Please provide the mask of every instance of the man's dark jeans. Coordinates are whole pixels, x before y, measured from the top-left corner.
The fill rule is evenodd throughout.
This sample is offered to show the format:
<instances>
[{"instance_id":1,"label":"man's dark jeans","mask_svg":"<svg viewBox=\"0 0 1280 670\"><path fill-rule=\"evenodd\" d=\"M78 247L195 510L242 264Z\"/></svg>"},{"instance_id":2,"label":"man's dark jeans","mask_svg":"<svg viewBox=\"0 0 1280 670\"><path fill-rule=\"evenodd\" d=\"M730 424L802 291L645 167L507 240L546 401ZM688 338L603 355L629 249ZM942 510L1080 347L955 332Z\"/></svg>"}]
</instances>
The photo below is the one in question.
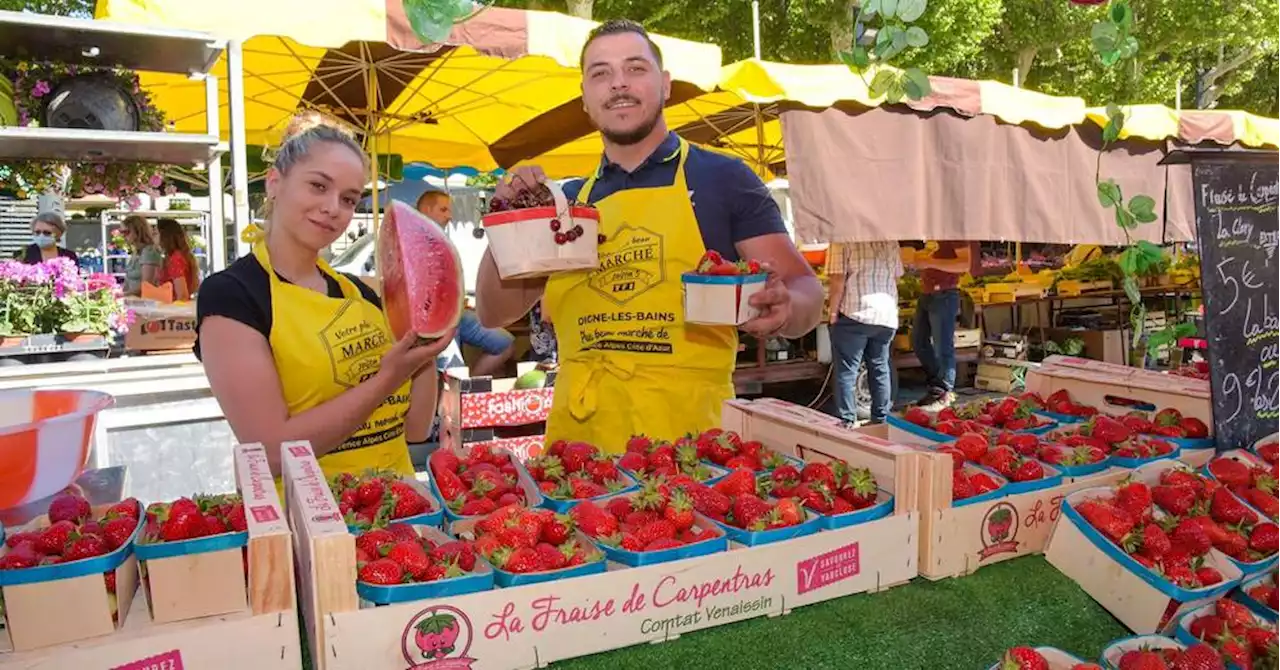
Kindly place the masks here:
<instances>
[{"instance_id":1,"label":"man's dark jeans","mask_svg":"<svg viewBox=\"0 0 1280 670\"><path fill-rule=\"evenodd\" d=\"M913 346L928 380L930 390L941 392L953 392L956 375L956 359L954 342L957 318L960 307L959 290L951 289L921 296L917 303L912 333Z\"/></svg>"},{"instance_id":2,"label":"man's dark jeans","mask_svg":"<svg viewBox=\"0 0 1280 670\"><path fill-rule=\"evenodd\" d=\"M831 339L835 361L836 403L837 414L843 421L852 422L857 420L856 382L862 363L866 361L871 399L870 414L871 421L882 424L892 407L890 348L896 329L862 323L841 314L836 324L831 327Z\"/></svg>"}]
</instances>

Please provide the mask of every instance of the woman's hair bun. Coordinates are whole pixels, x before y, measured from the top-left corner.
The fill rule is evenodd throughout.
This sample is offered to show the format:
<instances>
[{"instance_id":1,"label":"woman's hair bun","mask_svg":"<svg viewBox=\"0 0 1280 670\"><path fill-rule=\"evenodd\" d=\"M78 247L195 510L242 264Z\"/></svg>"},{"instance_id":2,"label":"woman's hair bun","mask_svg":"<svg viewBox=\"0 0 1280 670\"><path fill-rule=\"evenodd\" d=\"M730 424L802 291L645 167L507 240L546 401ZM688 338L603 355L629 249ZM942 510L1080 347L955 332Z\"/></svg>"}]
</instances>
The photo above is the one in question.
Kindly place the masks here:
<instances>
[{"instance_id":1,"label":"woman's hair bun","mask_svg":"<svg viewBox=\"0 0 1280 670\"><path fill-rule=\"evenodd\" d=\"M287 126L281 140L281 144L313 128L324 127L336 130L354 139L356 134L348 125L329 115L317 110L305 110L294 115Z\"/></svg>"}]
</instances>

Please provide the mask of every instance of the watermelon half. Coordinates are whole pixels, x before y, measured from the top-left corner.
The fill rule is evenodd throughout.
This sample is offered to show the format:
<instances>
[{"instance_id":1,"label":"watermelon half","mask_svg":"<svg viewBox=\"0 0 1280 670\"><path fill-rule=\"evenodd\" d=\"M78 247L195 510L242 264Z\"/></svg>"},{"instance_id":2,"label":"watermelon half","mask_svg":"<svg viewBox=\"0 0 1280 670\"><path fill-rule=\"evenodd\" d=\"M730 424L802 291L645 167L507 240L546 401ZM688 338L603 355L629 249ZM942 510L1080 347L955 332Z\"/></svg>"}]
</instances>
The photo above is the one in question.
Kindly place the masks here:
<instances>
[{"instance_id":1,"label":"watermelon half","mask_svg":"<svg viewBox=\"0 0 1280 670\"><path fill-rule=\"evenodd\" d=\"M405 203L393 199L378 231L378 266L382 273L383 305L391 329L397 341L411 331L424 339L438 339L459 323L464 307L464 277L459 255L441 227Z\"/></svg>"}]
</instances>

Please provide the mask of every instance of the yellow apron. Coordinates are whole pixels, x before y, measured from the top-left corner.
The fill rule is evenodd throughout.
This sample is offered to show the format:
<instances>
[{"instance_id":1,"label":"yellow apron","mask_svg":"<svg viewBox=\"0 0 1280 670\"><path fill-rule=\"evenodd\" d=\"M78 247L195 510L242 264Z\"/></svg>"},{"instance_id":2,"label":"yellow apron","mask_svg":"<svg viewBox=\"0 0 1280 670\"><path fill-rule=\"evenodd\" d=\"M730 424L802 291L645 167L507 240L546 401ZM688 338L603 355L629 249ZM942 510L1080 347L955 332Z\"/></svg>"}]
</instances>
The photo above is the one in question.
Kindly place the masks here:
<instances>
[{"instance_id":1,"label":"yellow apron","mask_svg":"<svg viewBox=\"0 0 1280 670\"><path fill-rule=\"evenodd\" d=\"M619 191L594 204L601 214L600 230L605 236L597 269L555 274L548 281L543 305L557 336L560 366L546 440L580 440L594 444L608 453L622 453L629 436L641 433L667 440L720 425L722 402L734 397L733 377L738 339L735 327L685 325L680 274L692 270L705 251L685 177L688 143L681 141L676 177L672 186ZM578 200L586 202L595 183L595 176L585 184Z\"/></svg>"},{"instance_id":2,"label":"yellow apron","mask_svg":"<svg viewBox=\"0 0 1280 670\"><path fill-rule=\"evenodd\" d=\"M265 243L254 245L253 253L268 275L271 293L271 331L268 338L289 415L293 416L322 404L355 386L377 372L383 355L394 343L383 312L362 298L358 286L320 260L320 269L338 282L345 297L338 299L280 280L273 269ZM410 401L410 383L406 383L377 407L365 423L335 450L318 459L325 476L373 468L393 470L411 476L414 472L404 434L404 419Z\"/></svg>"}]
</instances>

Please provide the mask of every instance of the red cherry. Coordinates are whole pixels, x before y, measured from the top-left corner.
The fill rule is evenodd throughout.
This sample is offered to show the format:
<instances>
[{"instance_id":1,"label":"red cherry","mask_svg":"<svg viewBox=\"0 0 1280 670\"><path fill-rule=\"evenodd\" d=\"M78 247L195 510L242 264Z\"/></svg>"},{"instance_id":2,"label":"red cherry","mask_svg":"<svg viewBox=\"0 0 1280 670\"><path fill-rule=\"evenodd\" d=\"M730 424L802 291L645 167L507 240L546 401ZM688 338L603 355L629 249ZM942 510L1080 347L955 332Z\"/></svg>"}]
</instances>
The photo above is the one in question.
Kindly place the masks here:
<instances>
[{"instance_id":1,"label":"red cherry","mask_svg":"<svg viewBox=\"0 0 1280 670\"><path fill-rule=\"evenodd\" d=\"M573 229L573 230L577 235L578 236L582 236L584 232L584 228L580 225L576 225Z\"/></svg>"},{"instance_id":2,"label":"red cherry","mask_svg":"<svg viewBox=\"0 0 1280 670\"><path fill-rule=\"evenodd\" d=\"M565 233L561 233L557 232L555 235L555 243L558 245L562 245L566 243L568 239Z\"/></svg>"},{"instance_id":3,"label":"red cherry","mask_svg":"<svg viewBox=\"0 0 1280 670\"><path fill-rule=\"evenodd\" d=\"M557 219L550 219L550 227L552 231L559 231L561 228L561 222Z\"/></svg>"},{"instance_id":4,"label":"red cherry","mask_svg":"<svg viewBox=\"0 0 1280 670\"><path fill-rule=\"evenodd\" d=\"M570 242L574 241L579 238L579 233L577 229L572 229L567 232L567 238Z\"/></svg>"},{"instance_id":5,"label":"red cherry","mask_svg":"<svg viewBox=\"0 0 1280 670\"><path fill-rule=\"evenodd\" d=\"M598 244L602 244L606 242L606 237L603 233L599 233L597 237L597 240Z\"/></svg>"}]
</instances>

